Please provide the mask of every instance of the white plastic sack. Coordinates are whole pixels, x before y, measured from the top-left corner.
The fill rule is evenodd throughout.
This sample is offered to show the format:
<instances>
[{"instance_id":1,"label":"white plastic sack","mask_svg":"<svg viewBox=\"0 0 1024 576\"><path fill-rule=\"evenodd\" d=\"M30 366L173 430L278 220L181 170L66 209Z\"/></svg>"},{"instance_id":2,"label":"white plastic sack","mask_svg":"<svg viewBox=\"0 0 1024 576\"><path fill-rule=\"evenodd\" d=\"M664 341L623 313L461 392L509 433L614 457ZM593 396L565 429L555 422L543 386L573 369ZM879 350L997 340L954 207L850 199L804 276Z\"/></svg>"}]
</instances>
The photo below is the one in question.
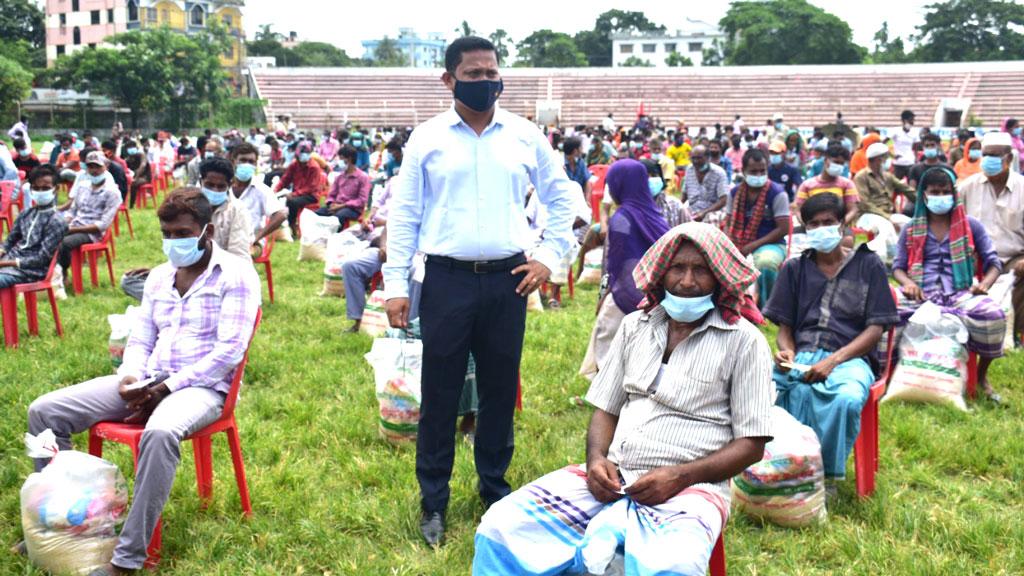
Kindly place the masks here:
<instances>
[{"instance_id":1,"label":"white plastic sack","mask_svg":"<svg viewBox=\"0 0 1024 576\"><path fill-rule=\"evenodd\" d=\"M375 388L379 406L379 432L384 439L395 443L407 442L416 438L420 413L421 395L420 383L422 364L422 340L397 338L376 338L370 352L364 356L374 370Z\"/></svg>"},{"instance_id":2,"label":"white plastic sack","mask_svg":"<svg viewBox=\"0 0 1024 576\"><path fill-rule=\"evenodd\" d=\"M601 283L602 272L601 274L603 258L603 248L595 248L584 255L584 269L579 279L579 284L592 284L597 285Z\"/></svg>"},{"instance_id":3,"label":"white plastic sack","mask_svg":"<svg viewBox=\"0 0 1024 576\"><path fill-rule=\"evenodd\" d=\"M962 410L968 410L963 397L967 374L967 352L964 345L968 336L966 328L960 319L954 315L942 312L941 307L926 301L911 317L901 339L899 350L900 357L885 396L882 402L898 399L921 402L950 404Z\"/></svg>"},{"instance_id":4,"label":"white plastic sack","mask_svg":"<svg viewBox=\"0 0 1024 576\"><path fill-rule=\"evenodd\" d=\"M865 214L858 219L856 226L874 234L874 238L867 242L867 246L884 262L890 264L894 259L899 236L892 222L885 217L875 214Z\"/></svg>"},{"instance_id":5,"label":"white plastic sack","mask_svg":"<svg viewBox=\"0 0 1024 576\"><path fill-rule=\"evenodd\" d=\"M342 265L346 259L358 254L369 246L369 242L360 240L353 234L344 231L328 236L325 255L324 278L324 284L319 296L332 296L345 297L344 286L342 271Z\"/></svg>"},{"instance_id":6,"label":"white plastic sack","mask_svg":"<svg viewBox=\"0 0 1024 576\"><path fill-rule=\"evenodd\" d=\"M559 264L558 268L552 271L548 282L553 284L564 285L568 283L569 274L573 274L573 264L577 258L580 246L576 243L572 242L569 250Z\"/></svg>"},{"instance_id":7,"label":"white plastic sack","mask_svg":"<svg viewBox=\"0 0 1024 576\"><path fill-rule=\"evenodd\" d=\"M130 336L132 328L135 324L139 310L139 306L129 305L124 314L113 314L107 316L108 324L110 325L111 331L108 341L108 348L113 366L116 368L121 365L126 344Z\"/></svg>"},{"instance_id":8,"label":"white plastic sack","mask_svg":"<svg viewBox=\"0 0 1024 576\"><path fill-rule=\"evenodd\" d=\"M1015 274L1012 270L1001 275L989 290L988 294L1000 307L1006 315L1006 330L1004 338L1004 351L1009 352L1013 350L1014 346L1014 336L1013 329L1015 317L1014 309L1012 303L1012 290L1015 280Z\"/></svg>"},{"instance_id":9,"label":"white plastic sack","mask_svg":"<svg viewBox=\"0 0 1024 576\"><path fill-rule=\"evenodd\" d=\"M62 267L59 264L54 266L54 271L52 276L51 285L54 291L55 298L59 300L67 300L67 294L64 285L64 279Z\"/></svg>"},{"instance_id":10,"label":"white plastic sack","mask_svg":"<svg viewBox=\"0 0 1024 576\"><path fill-rule=\"evenodd\" d=\"M50 464L40 472L29 475L21 490L21 508L22 526L29 559L38 567L56 575L85 575L110 561L117 539L115 528L123 519L128 499L125 480L116 466L102 459L77 451L58 451Z\"/></svg>"},{"instance_id":11,"label":"white plastic sack","mask_svg":"<svg viewBox=\"0 0 1024 576\"><path fill-rule=\"evenodd\" d=\"M825 523L827 519L824 484L824 471L819 440L812 429L802 424L782 408L772 407L771 412L773 427L773 440L766 445L763 459L732 479L732 503L735 508L750 515L784 527L801 527Z\"/></svg>"},{"instance_id":12,"label":"white plastic sack","mask_svg":"<svg viewBox=\"0 0 1024 576\"><path fill-rule=\"evenodd\" d=\"M290 243L294 241L290 227L286 226L281 226L273 232L273 236L276 241L281 242L285 242Z\"/></svg>"},{"instance_id":13,"label":"white plastic sack","mask_svg":"<svg viewBox=\"0 0 1024 576\"><path fill-rule=\"evenodd\" d=\"M389 327L385 306L386 302L383 290L375 290L368 298L360 324L360 331L372 337L376 338L384 335Z\"/></svg>"},{"instance_id":14,"label":"white plastic sack","mask_svg":"<svg viewBox=\"0 0 1024 576\"><path fill-rule=\"evenodd\" d=\"M307 260L312 261L324 261L325 257L327 240L330 235L338 231L340 224L337 218L332 216L320 216L311 210L302 210L299 217L299 226L301 235L298 256L299 261Z\"/></svg>"}]
</instances>

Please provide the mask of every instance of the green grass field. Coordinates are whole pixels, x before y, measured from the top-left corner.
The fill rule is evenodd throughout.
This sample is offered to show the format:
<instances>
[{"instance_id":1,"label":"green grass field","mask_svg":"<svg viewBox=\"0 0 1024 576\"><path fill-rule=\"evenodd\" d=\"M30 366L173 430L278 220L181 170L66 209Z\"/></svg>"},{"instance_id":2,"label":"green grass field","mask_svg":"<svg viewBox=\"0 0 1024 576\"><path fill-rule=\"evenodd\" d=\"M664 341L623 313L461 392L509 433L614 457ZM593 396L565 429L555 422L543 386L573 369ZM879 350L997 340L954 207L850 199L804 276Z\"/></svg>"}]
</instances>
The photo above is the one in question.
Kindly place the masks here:
<instances>
[{"instance_id":1,"label":"green grass field","mask_svg":"<svg viewBox=\"0 0 1024 576\"><path fill-rule=\"evenodd\" d=\"M162 574L265 574L462 575L470 573L474 531L483 510L474 491L475 481L470 448L462 443L457 452L447 545L435 552L420 544L413 447L394 447L377 438L377 408L371 371L363 357L372 343L366 336L342 336L344 301L318 298L323 264L296 261L297 244L278 244L274 256L277 303L264 306L264 321L254 343L241 402L237 411L255 515L243 520L224 436L214 442L215 487L213 505L202 511L196 492L191 447L187 445L165 516ZM798 531L760 525L734 514L726 531L729 573L749 575L792 574L1024 574L1024 423L1022 419L1024 356L1015 354L994 364L992 379L1010 407L976 403L971 414L936 406L885 404L881 411L881 466L876 494L868 501L857 501L852 479L843 484L825 527ZM47 308L41 315L42 337L29 339L23 329L21 349L0 351L0 541L4 550L20 538L19 488L32 469L22 444L28 403L44 392L110 372L105 315L122 312L131 301L103 280L100 288L59 303L67 336L58 340ZM563 465L583 461L588 408L573 405L569 398L586 392L587 383L576 375L593 319L596 291L586 287L560 311L530 314L523 363L524 410L517 418L517 448L508 479L516 487ZM114 273L163 261L153 209L133 212L137 239L120 238ZM0 551L0 574L39 574L25 560ZM108 445L106 453L131 478L130 454L126 447ZM84 436L75 445L85 450Z\"/></svg>"}]
</instances>

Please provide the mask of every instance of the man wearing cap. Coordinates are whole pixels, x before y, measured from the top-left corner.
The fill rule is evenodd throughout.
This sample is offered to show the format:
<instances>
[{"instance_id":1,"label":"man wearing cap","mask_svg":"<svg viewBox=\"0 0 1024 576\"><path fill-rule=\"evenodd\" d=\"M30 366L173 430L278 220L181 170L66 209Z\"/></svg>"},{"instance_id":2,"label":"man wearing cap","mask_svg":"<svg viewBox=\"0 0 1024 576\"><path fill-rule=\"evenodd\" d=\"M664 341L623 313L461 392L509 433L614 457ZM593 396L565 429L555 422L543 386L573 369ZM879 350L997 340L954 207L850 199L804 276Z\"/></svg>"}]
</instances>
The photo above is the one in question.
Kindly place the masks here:
<instances>
[{"instance_id":1,"label":"man wearing cap","mask_svg":"<svg viewBox=\"0 0 1024 576\"><path fill-rule=\"evenodd\" d=\"M116 216L122 198L116 183L107 170L107 159L99 150L91 150L86 156L86 171L79 175L69 193L70 205L65 212L65 217L68 222L68 232L61 243L58 259L60 264L66 271L71 261L71 254L73 250L85 244L99 241Z\"/></svg>"},{"instance_id":2,"label":"man wearing cap","mask_svg":"<svg viewBox=\"0 0 1024 576\"><path fill-rule=\"evenodd\" d=\"M790 204L794 201L796 192L803 180L801 175L799 169L785 161L785 155L787 151L786 144L779 140L774 140L769 147L769 159L768 176L769 180L778 184L784 189L789 199Z\"/></svg>"},{"instance_id":3,"label":"man wearing cap","mask_svg":"<svg viewBox=\"0 0 1024 576\"><path fill-rule=\"evenodd\" d=\"M1014 313L1014 334L1019 335L1024 326L1024 176L1009 170L1013 159L1012 141L1009 134L1004 132L987 132L982 140L981 172L967 178L959 187L968 215L978 219L984 225L994 244L1004 272L1014 271L1015 277L1012 298Z\"/></svg>"},{"instance_id":4,"label":"man wearing cap","mask_svg":"<svg viewBox=\"0 0 1024 576\"><path fill-rule=\"evenodd\" d=\"M859 171L853 178L860 198L858 206L858 216L873 214L883 217L891 221L899 228L910 219L895 210L894 201L897 194L902 194L909 205L913 205L916 198L914 189L909 186L890 172L893 163L888 146L880 141L870 145L866 151L868 166Z\"/></svg>"},{"instance_id":5,"label":"man wearing cap","mask_svg":"<svg viewBox=\"0 0 1024 576\"><path fill-rule=\"evenodd\" d=\"M783 115L780 111L773 115L773 124L769 129L767 134L769 141L780 141L785 142L786 136L790 129L783 121Z\"/></svg>"},{"instance_id":6,"label":"man wearing cap","mask_svg":"<svg viewBox=\"0 0 1024 576\"><path fill-rule=\"evenodd\" d=\"M914 126L915 114L910 110L904 110L901 114L902 126L891 131L890 136L893 140L895 157L893 164L896 178L901 180L906 178L911 168L916 162L916 156L913 149L915 144L920 141L920 129Z\"/></svg>"}]
</instances>

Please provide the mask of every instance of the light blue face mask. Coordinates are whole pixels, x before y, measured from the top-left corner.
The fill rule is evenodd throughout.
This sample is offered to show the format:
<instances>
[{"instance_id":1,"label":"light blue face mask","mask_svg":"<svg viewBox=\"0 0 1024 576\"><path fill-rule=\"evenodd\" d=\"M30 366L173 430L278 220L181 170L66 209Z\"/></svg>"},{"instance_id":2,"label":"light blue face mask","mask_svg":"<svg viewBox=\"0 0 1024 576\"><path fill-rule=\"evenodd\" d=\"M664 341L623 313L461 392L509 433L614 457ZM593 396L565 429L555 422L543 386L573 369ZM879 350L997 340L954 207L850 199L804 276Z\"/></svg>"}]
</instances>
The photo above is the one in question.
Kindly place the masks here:
<instances>
[{"instance_id":1,"label":"light blue face mask","mask_svg":"<svg viewBox=\"0 0 1024 576\"><path fill-rule=\"evenodd\" d=\"M235 166L235 178L241 182L247 182L251 181L255 174L257 168L252 164L242 163Z\"/></svg>"},{"instance_id":2,"label":"light blue face mask","mask_svg":"<svg viewBox=\"0 0 1024 576\"><path fill-rule=\"evenodd\" d=\"M1003 162L1001 156L993 156L985 155L981 161L981 169L986 176L995 176L999 174L1003 171Z\"/></svg>"},{"instance_id":3,"label":"light blue face mask","mask_svg":"<svg viewBox=\"0 0 1024 576\"><path fill-rule=\"evenodd\" d=\"M223 204L227 201L228 194L227 191L214 191L204 186L201 190L204 196L205 196L212 206L217 207Z\"/></svg>"},{"instance_id":4,"label":"light blue face mask","mask_svg":"<svg viewBox=\"0 0 1024 576\"><path fill-rule=\"evenodd\" d=\"M745 174L744 177L747 185L752 188L760 188L766 185L768 180L768 175L761 175Z\"/></svg>"},{"instance_id":5,"label":"light blue face mask","mask_svg":"<svg viewBox=\"0 0 1024 576\"><path fill-rule=\"evenodd\" d=\"M682 322L689 323L694 322L704 316L715 307L712 298L713 294L697 297L682 297L676 296L666 291L665 298L661 301L661 305L665 310L669 317L678 322Z\"/></svg>"},{"instance_id":6,"label":"light blue face mask","mask_svg":"<svg viewBox=\"0 0 1024 576\"><path fill-rule=\"evenodd\" d=\"M837 177L841 176L844 172L845 168L845 164L834 163L830 161L827 171L829 175L833 177Z\"/></svg>"},{"instance_id":7,"label":"light blue face mask","mask_svg":"<svg viewBox=\"0 0 1024 576\"><path fill-rule=\"evenodd\" d=\"M215 157L216 155L214 152L210 151L205 151L203 155L204 159L210 159Z\"/></svg>"},{"instance_id":8,"label":"light blue face mask","mask_svg":"<svg viewBox=\"0 0 1024 576\"><path fill-rule=\"evenodd\" d=\"M923 152L923 156L930 159L938 157L938 148L925 148Z\"/></svg>"},{"instance_id":9,"label":"light blue face mask","mask_svg":"<svg viewBox=\"0 0 1024 576\"><path fill-rule=\"evenodd\" d=\"M90 182L95 186L101 185L105 182L106 178L106 174L105 172L98 175L89 175Z\"/></svg>"},{"instance_id":10,"label":"light blue face mask","mask_svg":"<svg viewBox=\"0 0 1024 576\"><path fill-rule=\"evenodd\" d=\"M139 149L135 147L131 147L126 149L126 153L129 155L135 155L139 153Z\"/></svg>"},{"instance_id":11,"label":"light blue face mask","mask_svg":"<svg viewBox=\"0 0 1024 576\"><path fill-rule=\"evenodd\" d=\"M925 199L927 208L931 212L935 214L942 215L949 213L954 206L954 200L953 195L944 195L936 196L926 195Z\"/></svg>"},{"instance_id":12,"label":"light blue face mask","mask_svg":"<svg viewBox=\"0 0 1024 576\"><path fill-rule=\"evenodd\" d=\"M778 165L782 164L783 160L783 155L779 154L771 154L770 157L770 161L772 165Z\"/></svg>"},{"instance_id":13,"label":"light blue face mask","mask_svg":"<svg viewBox=\"0 0 1024 576\"><path fill-rule=\"evenodd\" d=\"M205 225L198 237L192 237L171 239L167 238L163 238L163 250L173 268L184 268L192 265L199 261L202 257L204 250L199 247L199 241L205 234L207 227Z\"/></svg>"},{"instance_id":14,"label":"light blue face mask","mask_svg":"<svg viewBox=\"0 0 1024 576\"><path fill-rule=\"evenodd\" d=\"M664 187L664 182L662 178L658 177L649 177L649 187L652 197L656 197L658 195L663 191Z\"/></svg>"},{"instance_id":15,"label":"light blue face mask","mask_svg":"<svg viewBox=\"0 0 1024 576\"><path fill-rule=\"evenodd\" d=\"M55 191L52 189L39 191L35 190L29 190L29 196L35 206L49 206L55 201Z\"/></svg>"},{"instance_id":16,"label":"light blue face mask","mask_svg":"<svg viewBox=\"0 0 1024 576\"><path fill-rule=\"evenodd\" d=\"M1013 135L1019 137L1024 133L1024 130L1022 130L1022 127L1018 126L1013 129L1012 132Z\"/></svg>"},{"instance_id":17,"label":"light blue face mask","mask_svg":"<svg viewBox=\"0 0 1024 576\"><path fill-rule=\"evenodd\" d=\"M838 224L830 226L823 226L813 229L808 229L806 233L810 247L819 252L826 253L831 253L839 244L842 238Z\"/></svg>"},{"instance_id":18,"label":"light blue face mask","mask_svg":"<svg viewBox=\"0 0 1024 576\"><path fill-rule=\"evenodd\" d=\"M969 152L969 156L970 160L975 161L979 160L982 156L982 151L979 149L971 149Z\"/></svg>"},{"instance_id":19,"label":"light blue face mask","mask_svg":"<svg viewBox=\"0 0 1024 576\"><path fill-rule=\"evenodd\" d=\"M308 162L311 158L311 154L309 153L304 153L306 152L298 154L298 158L299 162L305 163Z\"/></svg>"}]
</instances>

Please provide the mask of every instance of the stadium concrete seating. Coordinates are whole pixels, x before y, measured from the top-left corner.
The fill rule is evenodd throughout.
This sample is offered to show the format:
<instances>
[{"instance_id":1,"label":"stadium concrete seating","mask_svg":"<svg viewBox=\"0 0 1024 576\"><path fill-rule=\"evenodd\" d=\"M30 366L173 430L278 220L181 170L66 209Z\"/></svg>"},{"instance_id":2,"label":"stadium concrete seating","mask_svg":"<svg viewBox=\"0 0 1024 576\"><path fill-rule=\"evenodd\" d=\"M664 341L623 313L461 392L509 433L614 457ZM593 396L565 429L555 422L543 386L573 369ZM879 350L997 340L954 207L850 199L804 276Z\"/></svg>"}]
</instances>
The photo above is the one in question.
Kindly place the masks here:
<instances>
[{"instance_id":1,"label":"stadium concrete seating","mask_svg":"<svg viewBox=\"0 0 1024 576\"><path fill-rule=\"evenodd\" d=\"M970 99L965 118L974 118L973 125L994 128L1007 116L1024 114L1024 61L1006 62L891 65L725 67L655 69L651 68L502 69L506 89L500 100L502 106L520 115L534 117L538 102L550 100L560 103L562 125L597 124L611 111L620 122L632 122L641 101L646 111L668 126L681 118L690 126L713 125L741 114L750 127L761 126L774 112L783 112L788 125L806 127L829 123L840 110L847 125L896 126L902 109L915 110L919 125L929 125L943 98ZM441 70L402 68L272 68L251 71L257 96L264 100L268 119L287 112L301 128L335 127L347 121L367 126L412 126L450 107L451 96L440 81Z\"/></svg>"}]
</instances>

